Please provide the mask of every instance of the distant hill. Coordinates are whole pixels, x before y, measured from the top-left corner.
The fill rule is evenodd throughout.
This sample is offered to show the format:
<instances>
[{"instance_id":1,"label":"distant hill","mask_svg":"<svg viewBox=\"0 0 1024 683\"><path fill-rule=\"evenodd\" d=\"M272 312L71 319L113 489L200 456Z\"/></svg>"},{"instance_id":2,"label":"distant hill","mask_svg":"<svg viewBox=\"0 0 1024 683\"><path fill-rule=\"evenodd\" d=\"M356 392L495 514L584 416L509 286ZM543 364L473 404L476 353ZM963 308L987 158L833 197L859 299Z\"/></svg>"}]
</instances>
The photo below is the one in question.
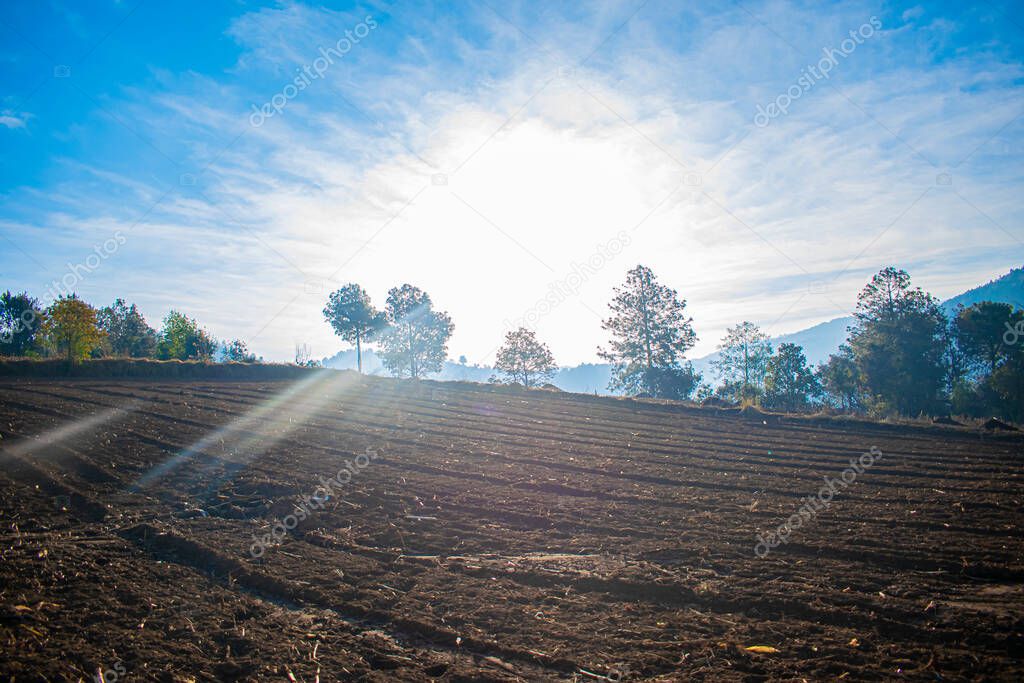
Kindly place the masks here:
<instances>
[{"instance_id":1,"label":"distant hill","mask_svg":"<svg viewBox=\"0 0 1024 683\"><path fill-rule=\"evenodd\" d=\"M325 358L321 361L324 366L337 369L357 369L357 357L355 349L347 349L338 352L331 357ZM370 375L388 375L381 362L372 349L363 349L362 356L363 373Z\"/></svg>"},{"instance_id":2,"label":"distant hill","mask_svg":"<svg viewBox=\"0 0 1024 683\"><path fill-rule=\"evenodd\" d=\"M772 339L773 345L777 346L783 343L790 343L802 346L809 363L814 364L825 361L831 353L835 353L848 336L847 328L855 321L851 315L834 319L797 332L779 336Z\"/></svg>"},{"instance_id":3,"label":"distant hill","mask_svg":"<svg viewBox=\"0 0 1024 683\"><path fill-rule=\"evenodd\" d=\"M771 338L774 347L786 342L802 346L809 364L814 365L826 361L830 354L835 353L848 336L847 328L855 321L851 315L827 321L799 331ZM954 313L958 305L968 306L983 301L992 301L1011 304L1024 310L1024 267L1012 270L1001 277L942 302L943 309L949 314ZM577 366L561 368L551 382L562 389L569 392L610 394L607 387L611 374L611 365L604 363L585 363ZM447 360L443 372L431 376L432 379L486 382L496 372L490 366L462 365ZM344 350L323 361L325 366L343 369L354 369L356 365L355 350ZM714 384L714 377L711 362L719 357L716 352L692 361L695 369L703 374L705 381ZM363 352L363 369L368 374L382 375L386 373L379 359L371 349Z\"/></svg>"},{"instance_id":4,"label":"distant hill","mask_svg":"<svg viewBox=\"0 0 1024 683\"><path fill-rule=\"evenodd\" d=\"M989 301L1012 304L1015 308L1024 309L1024 267L1013 270L999 278L988 283L967 291L944 302L943 306L948 313L954 311L958 305L969 306L982 301Z\"/></svg>"},{"instance_id":5,"label":"distant hill","mask_svg":"<svg viewBox=\"0 0 1024 683\"><path fill-rule=\"evenodd\" d=\"M791 343L802 347L808 362L812 366L825 361L829 355L835 353L841 344L846 341L848 335L847 328L855 321L852 315L838 318L795 332L770 338L774 348L783 343ZM716 352L692 361L694 366L703 372L706 380L713 383L713 370L711 366L712 361L716 360L720 355Z\"/></svg>"},{"instance_id":6,"label":"distant hill","mask_svg":"<svg viewBox=\"0 0 1024 683\"><path fill-rule=\"evenodd\" d=\"M774 346L784 343L793 343L802 347L809 364L814 365L826 361L829 355L836 352L841 344L845 342L848 336L847 328L855 321L853 315L838 318L792 333L775 337L771 340ZM1012 270L1001 277L942 302L941 306L949 316L954 314L958 305L969 306L982 301L991 301L1011 304L1018 308L1024 309L1024 267ZM717 352L693 361L695 366L703 370L710 369L710 362L718 357ZM705 372L706 380L711 377Z\"/></svg>"},{"instance_id":7,"label":"distant hill","mask_svg":"<svg viewBox=\"0 0 1024 683\"><path fill-rule=\"evenodd\" d=\"M566 391L577 393L595 393L608 394L607 387L611 374L611 366L607 364L593 364L585 363L577 366L560 368L551 383ZM494 367L475 365L463 365L446 360L442 372L429 376L433 379L448 381L468 381L486 383L495 373ZM355 350L349 349L341 351L322 361L324 366L339 369L355 369L357 365ZM363 372L370 375L383 375L387 374L379 358L372 349L362 351Z\"/></svg>"}]
</instances>

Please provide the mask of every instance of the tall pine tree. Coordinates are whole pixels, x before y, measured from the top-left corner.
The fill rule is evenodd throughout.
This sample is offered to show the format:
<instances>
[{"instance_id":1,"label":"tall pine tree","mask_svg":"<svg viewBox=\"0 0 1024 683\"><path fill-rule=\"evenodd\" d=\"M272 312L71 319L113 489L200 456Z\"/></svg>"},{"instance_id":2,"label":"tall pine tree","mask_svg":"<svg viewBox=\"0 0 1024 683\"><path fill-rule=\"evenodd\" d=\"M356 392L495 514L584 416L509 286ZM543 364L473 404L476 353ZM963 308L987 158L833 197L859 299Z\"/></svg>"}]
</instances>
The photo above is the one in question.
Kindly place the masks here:
<instances>
[{"instance_id":1,"label":"tall pine tree","mask_svg":"<svg viewBox=\"0 0 1024 683\"><path fill-rule=\"evenodd\" d=\"M876 274L860 294L849 343L870 406L878 413L897 412L906 415L938 410L945 378L943 334L947 321L935 298L918 288L912 288L908 272L888 266Z\"/></svg>"},{"instance_id":2,"label":"tall pine tree","mask_svg":"<svg viewBox=\"0 0 1024 683\"><path fill-rule=\"evenodd\" d=\"M627 273L625 284L615 290L615 296L609 306L613 315L602 323L602 327L612 334L608 349L598 349L599 356L613 363L612 379L608 388L629 394L678 399L688 398L699 380L688 360L684 364L684 355L695 343L697 338L692 328L692 319L685 315L685 300L680 300L675 290L658 283L650 268L639 265Z\"/></svg>"}]
</instances>

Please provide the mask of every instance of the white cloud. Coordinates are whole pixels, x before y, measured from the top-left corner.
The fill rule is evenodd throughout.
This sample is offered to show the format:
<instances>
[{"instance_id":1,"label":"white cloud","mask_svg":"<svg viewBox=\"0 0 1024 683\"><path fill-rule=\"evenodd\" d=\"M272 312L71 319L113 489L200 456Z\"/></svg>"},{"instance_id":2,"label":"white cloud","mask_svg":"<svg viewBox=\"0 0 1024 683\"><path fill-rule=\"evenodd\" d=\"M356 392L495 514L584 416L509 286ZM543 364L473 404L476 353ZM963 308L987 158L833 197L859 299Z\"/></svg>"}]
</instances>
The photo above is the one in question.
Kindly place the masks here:
<instances>
[{"instance_id":1,"label":"white cloud","mask_svg":"<svg viewBox=\"0 0 1024 683\"><path fill-rule=\"evenodd\" d=\"M31 115L26 113L20 113L9 110L2 110L0 113L0 125L10 129L24 128Z\"/></svg>"},{"instance_id":2,"label":"white cloud","mask_svg":"<svg viewBox=\"0 0 1024 683\"><path fill-rule=\"evenodd\" d=\"M924 8L918 5L913 7L906 10L902 13L901 18L905 21L910 21L918 18L922 16L925 12Z\"/></svg>"},{"instance_id":3,"label":"white cloud","mask_svg":"<svg viewBox=\"0 0 1024 683\"><path fill-rule=\"evenodd\" d=\"M449 352L482 361L503 336L503 324L531 308L547 289L618 231L635 229L630 246L570 299L540 321L539 332L564 364L594 359L606 303L627 269L642 261L687 299L701 342L696 355L713 350L726 326L748 318L779 334L848 313L869 274L890 263L908 267L921 285L945 296L995 275L1021 259L1021 170L1008 160L1020 149L1020 127L1006 126L1021 106L1020 65L982 54L934 66L896 59L901 33L883 32L846 59L831 83L822 83L763 130L752 125L754 106L795 80L802 68L873 14L871 6L856 6L820 21L781 2L748 13L692 16L693 43L680 43L661 31L675 20L647 7L570 78L556 78L559 69L588 55L629 13L624 5L607 5L574 22L510 9L506 14L532 38L485 10L467 20L490 31L490 40L460 40L450 25L385 23L337 70L258 129L246 128L247 106L273 93L252 94L195 74L167 78L167 93L140 93L126 105L151 130L173 130L188 148L198 180L196 188L178 188L133 231L138 237L88 284L108 300L113 292L146 301L145 312L160 317L171 304L199 316L218 336L248 338L254 351L270 359L290 359L295 342L309 342L318 356L341 348L320 315L327 288L360 281L380 306L389 287L408 282L424 287L457 324ZM350 25L351 16L290 5L245 15L230 31L246 47L235 73L284 73L316 56L316 45ZM64 202L101 218L90 225L130 225L163 190L135 179L109 178L109 183L140 198L123 216L93 191L68 187ZM807 51L795 55L773 30ZM152 265L144 277L132 269L138 262ZM431 182L436 173L448 174L447 186ZM408 31L400 41L386 31ZM936 182L946 172L952 185Z\"/></svg>"}]
</instances>

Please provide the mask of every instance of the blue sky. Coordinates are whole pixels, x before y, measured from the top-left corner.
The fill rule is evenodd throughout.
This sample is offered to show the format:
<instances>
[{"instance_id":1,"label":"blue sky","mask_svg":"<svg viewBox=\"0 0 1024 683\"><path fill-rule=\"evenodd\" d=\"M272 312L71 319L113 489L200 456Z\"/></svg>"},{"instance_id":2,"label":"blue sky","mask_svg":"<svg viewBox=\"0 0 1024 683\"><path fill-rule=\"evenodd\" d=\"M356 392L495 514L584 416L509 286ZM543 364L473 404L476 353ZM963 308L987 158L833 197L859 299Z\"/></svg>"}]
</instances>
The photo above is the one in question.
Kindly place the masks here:
<instances>
[{"instance_id":1,"label":"blue sky","mask_svg":"<svg viewBox=\"0 0 1024 683\"><path fill-rule=\"evenodd\" d=\"M777 335L846 314L869 275L888 264L906 267L919 285L946 298L1024 262L1022 155L1024 148L1024 11L1019 4L741 2L704 7L657 0L590 3L402 3L103 2L6 2L0 10L0 285L48 299L61 279L96 306L121 296L138 303L154 326L172 307L194 316L220 338L241 338L267 359L288 360L303 342L320 358L342 348L319 313L330 289L359 281L381 305L388 288L408 281L424 288L457 324L449 353L488 363L508 326L527 316L563 365L595 359L606 303L628 268L643 262L686 298L700 341L694 356L713 351L726 326L748 318Z\"/></svg>"}]
</instances>

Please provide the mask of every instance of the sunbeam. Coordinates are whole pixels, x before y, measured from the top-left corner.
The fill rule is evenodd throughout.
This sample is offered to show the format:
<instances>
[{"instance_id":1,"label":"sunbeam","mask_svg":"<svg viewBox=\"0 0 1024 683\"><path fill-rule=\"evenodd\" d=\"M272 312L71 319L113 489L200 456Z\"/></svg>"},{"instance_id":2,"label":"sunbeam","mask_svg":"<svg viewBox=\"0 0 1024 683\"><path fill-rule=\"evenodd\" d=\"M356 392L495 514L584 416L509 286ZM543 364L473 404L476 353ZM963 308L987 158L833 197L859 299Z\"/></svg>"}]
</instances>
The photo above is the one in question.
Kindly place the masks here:
<instances>
[{"instance_id":1,"label":"sunbeam","mask_svg":"<svg viewBox=\"0 0 1024 683\"><path fill-rule=\"evenodd\" d=\"M0 457L7 456L23 456L35 454L42 449L77 438L115 419L130 413L139 402L134 401L126 406L114 408L80 418L69 423L63 424L36 436L26 441L17 443L0 451Z\"/></svg>"},{"instance_id":2,"label":"sunbeam","mask_svg":"<svg viewBox=\"0 0 1024 683\"><path fill-rule=\"evenodd\" d=\"M244 465L271 448L303 424L308 416L352 387L355 378L346 375L334 376L318 373L296 383L254 408L244 415L207 434L180 452L146 472L132 486L133 491L144 488L168 475L216 445L223 455L233 458L234 462ZM292 402L300 396L307 400L300 406ZM217 465L209 464L201 472L205 472Z\"/></svg>"}]
</instances>

